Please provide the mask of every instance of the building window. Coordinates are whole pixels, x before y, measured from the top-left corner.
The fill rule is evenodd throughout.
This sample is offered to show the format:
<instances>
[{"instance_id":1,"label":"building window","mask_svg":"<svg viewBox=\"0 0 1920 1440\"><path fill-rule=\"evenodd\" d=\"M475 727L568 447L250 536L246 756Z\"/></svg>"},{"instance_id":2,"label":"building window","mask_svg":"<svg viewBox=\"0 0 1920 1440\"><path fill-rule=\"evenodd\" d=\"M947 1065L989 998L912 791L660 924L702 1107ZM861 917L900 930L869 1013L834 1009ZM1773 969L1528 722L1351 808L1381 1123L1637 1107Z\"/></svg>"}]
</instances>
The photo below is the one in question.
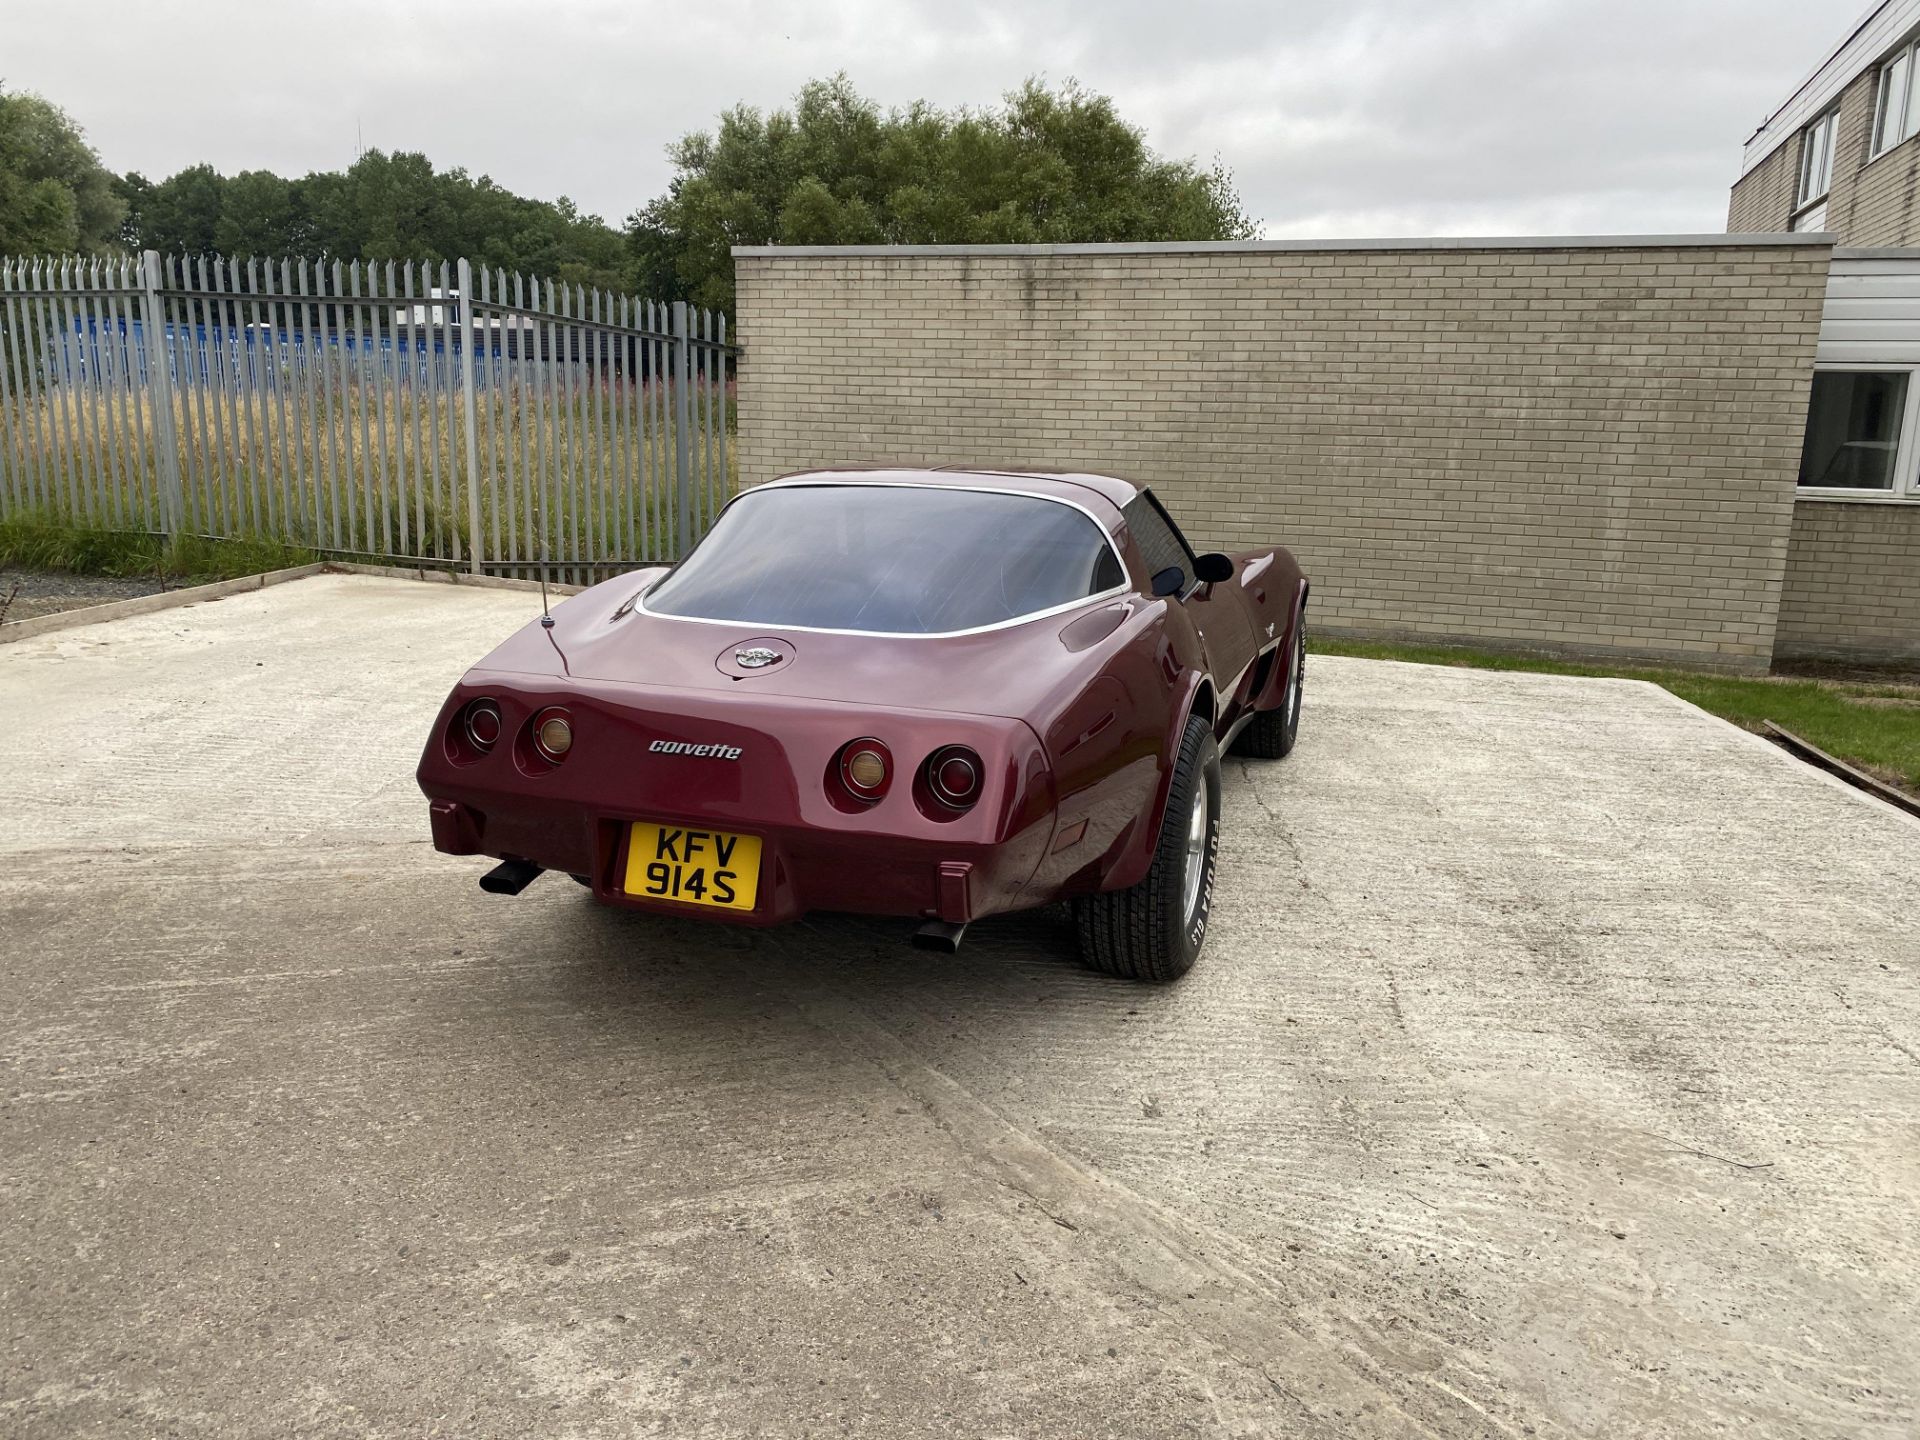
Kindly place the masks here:
<instances>
[{"instance_id":1,"label":"building window","mask_svg":"<svg viewBox=\"0 0 1920 1440\"><path fill-rule=\"evenodd\" d=\"M1883 63L1881 67L1872 148L1875 156L1911 137L1920 129L1920 85L1915 84L1916 47L1920 42L1913 42Z\"/></svg>"},{"instance_id":2,"label":"building window","mask_svg":"<svg viewBox=\"0 0 1920 1440\"><path fill-rule=\"evenodd\" d=\"M1837 111L1829 110L1803 129L1799 183L1795 209L1803 209L1823 199L1828 193L1831 179Z\"/></svg>"},{"instance_id":3,"label":"building window","mask_svg":"<svg viewBox=\"0 0 1920 1440\"><path fill-rule=\"evenodd\" d=\"M1892 493L1901 488L1906 468L1901 446L1910 429L1907 418L1911 374L1904 370L1816 370L1798 483L1806 489Z\"/></svg>"}]
</instances>

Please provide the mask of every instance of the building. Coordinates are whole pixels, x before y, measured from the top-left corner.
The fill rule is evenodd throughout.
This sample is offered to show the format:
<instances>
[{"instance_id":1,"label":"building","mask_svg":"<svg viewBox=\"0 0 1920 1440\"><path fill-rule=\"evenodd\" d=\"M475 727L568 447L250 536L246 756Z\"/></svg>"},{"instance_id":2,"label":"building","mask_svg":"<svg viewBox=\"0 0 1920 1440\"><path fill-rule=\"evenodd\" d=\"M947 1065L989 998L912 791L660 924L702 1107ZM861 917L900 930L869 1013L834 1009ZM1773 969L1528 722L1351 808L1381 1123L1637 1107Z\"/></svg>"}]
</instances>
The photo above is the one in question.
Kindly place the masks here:
<instances>
[{"instance_id":1,"label":"building","mask_svg":"<svg viewBox=\"0 0 1920 1440\"><path fill-rule=\"evenodd\" d=\"M1746 140L1740 176L1732 190L1727 221L1729 232L1825 231L1844 247L1920 246L1920 4L1920 0L1885 0L1873 8Z\"/></svg>"},{"instance_id":2,"label":"building","mask_svg":"<svg viewBox=\"0 0 1920 1440\"><path fill-rule=\"evenodd\" d=\"M1920 216L1920 0L1884 0L1864 15L1748 138L1729 203L1728 230L1827 232L1837 241L1811 381L1807 430L1797 477L1794 526L1777 642L1779 655L1911 660L1920 653L1920 341L1920 248Z\"/></svg>"}]
</instances>

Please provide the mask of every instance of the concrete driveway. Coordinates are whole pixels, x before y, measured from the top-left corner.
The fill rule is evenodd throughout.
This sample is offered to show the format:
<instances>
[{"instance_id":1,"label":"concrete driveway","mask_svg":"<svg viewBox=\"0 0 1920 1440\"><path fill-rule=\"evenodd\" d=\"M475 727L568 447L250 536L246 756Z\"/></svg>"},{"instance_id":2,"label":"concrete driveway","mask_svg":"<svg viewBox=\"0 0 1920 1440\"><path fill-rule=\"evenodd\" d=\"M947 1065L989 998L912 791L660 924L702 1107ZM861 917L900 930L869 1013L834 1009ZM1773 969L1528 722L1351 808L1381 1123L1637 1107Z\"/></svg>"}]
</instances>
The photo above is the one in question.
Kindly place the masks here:
<instances>
[{"instance_id":1,"label":"concrete driveway","mask_svg":"<svg viewBox=\"0 0 1920 1440\"><path fill-rule=\"evenodd\" d=\"M430 715L461 667L535 610L526 594L330 576L0 646L0 1434L69 1435L1910 1436L1920 1374L1920 827L1647 686L1316 659L1300 749L1285 763L1229 764L1221 894L1207 957L1177 988L1139 989L1080 970L1053 914L979 924L955 958L908 950L902 925L835 917L761 934L600 910L562 876L509 901L477 891L481 863L435 855L410 773Z\"/></svg>"}]
</instances>

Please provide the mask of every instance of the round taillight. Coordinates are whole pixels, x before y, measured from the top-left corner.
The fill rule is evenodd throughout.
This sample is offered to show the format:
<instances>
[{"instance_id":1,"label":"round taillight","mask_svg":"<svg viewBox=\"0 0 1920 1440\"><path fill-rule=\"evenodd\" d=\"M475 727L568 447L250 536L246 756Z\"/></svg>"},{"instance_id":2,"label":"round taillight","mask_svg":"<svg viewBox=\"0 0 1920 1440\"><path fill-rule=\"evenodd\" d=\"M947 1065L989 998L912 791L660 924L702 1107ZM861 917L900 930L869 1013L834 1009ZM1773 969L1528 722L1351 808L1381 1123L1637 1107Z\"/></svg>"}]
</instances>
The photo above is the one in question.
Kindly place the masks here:
<instances>
[{"instance_id":1,"label":"round taillight","mask_svg":"<svg viewBox=\"0 0 1920 1440\"><path fill-rule=\"evenodd\" d=\"M877 799L884 794L890 781L892 768L890 753L884 744L875 739L865 738L850 743L841 753L841 776L850 792L863 799Z\"/></svg>"},{"instance_id":2,"label":"round taillight","mask_svg":"<svg viewBox=\"0 0 1920 1440\"><path fill-rule=\"evenodd\" d=\"M962 809L972 805L979 795L982 781L981 766L977 755L965 748L955 746L938 751L928 759L926 772L928 787L936 799L950 808Z\"/></svg>"},{"instance_id":3,"label":"round taillight","mask_svg":"<svg viewBox=\"0 0 1920 1440\"><path fill-rule=\"evenodd\" d=\"M464 727L467 738L475 748L483 752L489 751L499 740L503 727L501 714L496 704L490 699L481 699L470 703L466 708L464 719Z\"/></svg>"},{"instance_id":4,"label":"round taillight","mask_svg":"<svg viewBox=\"0 0 1920 1440\"><path fill-rule=\"evenodd\" d=\"M556 708L543 711L536 718L533 732L535 747L544 758L557 764L570 751L572 740L570 721L565 711Z\"/></svg>"}]
</instances>

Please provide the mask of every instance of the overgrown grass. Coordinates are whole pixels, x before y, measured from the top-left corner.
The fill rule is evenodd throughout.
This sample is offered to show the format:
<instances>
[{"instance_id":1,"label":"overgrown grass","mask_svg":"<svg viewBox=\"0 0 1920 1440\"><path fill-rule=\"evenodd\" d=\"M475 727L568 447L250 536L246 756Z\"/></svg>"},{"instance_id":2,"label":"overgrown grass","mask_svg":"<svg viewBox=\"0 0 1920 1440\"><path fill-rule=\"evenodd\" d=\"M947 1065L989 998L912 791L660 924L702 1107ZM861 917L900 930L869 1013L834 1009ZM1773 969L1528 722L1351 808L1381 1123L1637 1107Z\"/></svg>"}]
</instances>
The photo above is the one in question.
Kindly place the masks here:
<instances>
[{"instance_id":1,"label":"overgrown grass","mask_svg":"<svg viewBox=\"0 0 1920 1440\"><path fill-rule=\"evenodd\" d=\"M264 536L338 556L455 562L472 555L463 397L453 392L357 376L329 390L289 381L278 392L186 386L175 393L169 427L182 481L183 529L203 534ZM675 490L676 419L665 392L613 382L555 390L514 380L478 393L475 426L480 530L489 562L641 559L671 554L678 506ZM10 400L0 428L0 469L19 504L61 511L92 527L154 531L167 524L156 436L158 420L151 394L75 385ZM726 386L696 385L692 396L691 507L697 529L737 487L733 400Z\"/></svg>"},{"instance_id":2,"label":"overgrown grass","mask_svg":"<svg viewBox=\"0 0 1920 1440\"><path fill-rule=\"evenodd\" d=\"M1561 660L1547 655L1501 654L1447 646L1321 639L1311 641L1313 652L1484 669L1647 680L1742 728L1758 732L1768 720L1883 781L1920 796L1920 683L1874 683L1788 677L1739 677L1654 666L1620 665Z\"/></svg>"},{"instance_id":3,"label":"overgrown grass","mask_svg":"<svg viewBox=\"0 0 1920 1440\"><path fill-rule=\"evenodd\" d=\"M206 581L243 576L314 563L318 557L310 550L255 536L220 541L197 535L162 536L75 524L55 512L35 511L0 518L0 567L120 577L154 577L182 581Z\"/></svg>"}]
</instances>

